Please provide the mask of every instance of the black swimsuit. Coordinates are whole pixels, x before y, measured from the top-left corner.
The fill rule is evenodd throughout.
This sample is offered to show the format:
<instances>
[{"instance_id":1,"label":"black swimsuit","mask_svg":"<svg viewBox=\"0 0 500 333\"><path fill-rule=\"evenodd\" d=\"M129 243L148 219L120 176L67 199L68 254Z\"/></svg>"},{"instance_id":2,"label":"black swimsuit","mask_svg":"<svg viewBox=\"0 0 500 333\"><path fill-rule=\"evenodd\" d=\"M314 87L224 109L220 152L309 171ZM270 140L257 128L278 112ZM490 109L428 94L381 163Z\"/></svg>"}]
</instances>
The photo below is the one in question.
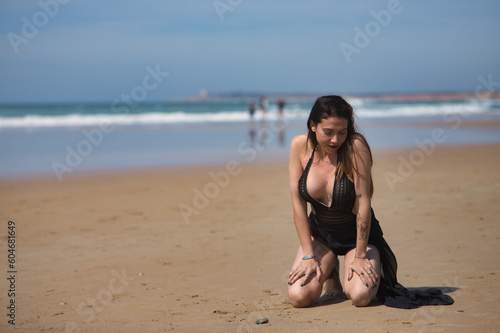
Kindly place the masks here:
<instances>
[{"instance_id":1,"label":"black swimsuit","mask_svg":"<svg viewBox=\"0 0 500 333\"><path fill-rule=\"evenodd\" d=\"M355 201L355 190L353 182L345 174L340 178L335 177L333 186L332 203L330 207L325 205L310 195L307 190L307 177L313 160L314 150L298 182L299 195L306 201L310 203L314 209L315 213L311 212L309 216L309 224L312 236L337 255L344 255L350 250L356 247L357 230L356 225L356 216L352 212ZM450 296L442 294L440 290L433 288L422 291L409 291L397 282L397 264L396 257L383 237L383 233L378 220L376 219L372 208L371 213L371 224L368 244L374 245L379 250L382 270L380 285L376 297L383 303L388 306L400 308L415 308L422 305L448 305L454 302Z\"/></svg>"}]
</instances>

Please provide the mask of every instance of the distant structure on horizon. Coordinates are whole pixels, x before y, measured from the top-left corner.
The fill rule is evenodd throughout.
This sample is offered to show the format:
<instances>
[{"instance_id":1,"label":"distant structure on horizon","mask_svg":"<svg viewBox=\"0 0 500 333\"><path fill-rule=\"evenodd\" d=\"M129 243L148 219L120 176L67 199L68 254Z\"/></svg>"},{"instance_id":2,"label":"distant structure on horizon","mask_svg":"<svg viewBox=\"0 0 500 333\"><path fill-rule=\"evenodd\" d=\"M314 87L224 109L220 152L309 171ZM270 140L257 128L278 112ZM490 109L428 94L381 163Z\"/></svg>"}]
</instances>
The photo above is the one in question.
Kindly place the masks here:
<instances>
[{"instance_id":1,"label":"distant structure on horizon","mask_svg":"<svg viewBox=\"0 0 500 333\"><path fill-rule=\"evenodd\" d=\"M425 92L421 93L390 93L368 94L339 94L347 98L353 98L369 100L388 101L452 101L476 98L483 99L500 99L500 92L486 92L479 94L472 92ZM326 94L322 93L314 94L308 93L273 94L271 93L250 93L238 92L215 94L208 94L207 89L202 89L199 94L180 99L180 101L194 102L209 101L225 101L244 102L248 103L259 99L264 95L268 101L277 103L280 100L285 100L288 102L307 102L316 100L316 98Z\"/></svg>"},{"instance_id":2,"label":"distant structure on horizon","mask_svg":"<svg viewBox=\"0 0 500 333\"><path fill-rule=\"evenodd\" d=\"M208 94L207 90L203 88L203 89L200 90L199 97L202 98L207 98Z\"/></svg>"}]
</instances>

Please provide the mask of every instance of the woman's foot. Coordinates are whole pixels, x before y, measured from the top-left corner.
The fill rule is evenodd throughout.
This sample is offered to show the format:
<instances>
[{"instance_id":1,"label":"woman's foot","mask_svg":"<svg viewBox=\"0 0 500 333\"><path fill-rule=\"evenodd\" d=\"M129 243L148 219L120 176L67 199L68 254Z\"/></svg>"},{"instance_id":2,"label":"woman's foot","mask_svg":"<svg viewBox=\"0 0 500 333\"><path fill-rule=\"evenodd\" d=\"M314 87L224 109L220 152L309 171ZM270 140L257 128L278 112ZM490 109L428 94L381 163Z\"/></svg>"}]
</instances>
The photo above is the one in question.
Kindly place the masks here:
<instances>
[{"instance_id":1,"label":"woman's foot","mask_svg":"<svg viewBox=\"0 0 500 333\"><path fill-rule=\"evenodd\" d=\"M333 297L337 297L343 295L343 291L341 283L339 277L339 263L337 260L337 263L328 279L325 282L325 291L324 295L326 296Z\"/></svg>"}]
</instances>

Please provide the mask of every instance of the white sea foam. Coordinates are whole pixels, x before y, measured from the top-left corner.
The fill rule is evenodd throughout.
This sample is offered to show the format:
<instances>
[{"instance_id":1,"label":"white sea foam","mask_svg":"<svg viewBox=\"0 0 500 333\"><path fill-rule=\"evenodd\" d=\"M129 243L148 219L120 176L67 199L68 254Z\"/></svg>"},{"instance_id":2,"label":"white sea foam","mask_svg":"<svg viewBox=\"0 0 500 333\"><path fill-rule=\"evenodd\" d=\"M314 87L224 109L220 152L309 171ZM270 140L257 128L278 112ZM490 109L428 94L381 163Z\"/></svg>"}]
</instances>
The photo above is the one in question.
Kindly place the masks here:
<instances>
[{"instance_id":1,"label":"white sea foam","mask_svg":"<svg viewBox=\"0 0 500 333\"><path fill-rule=\"evenodd\" d=\"M92 114L74 113L59 115L28 114L20 116L0 116L0 128L26 128L98 126L108 124L119 126L136 125L151 125L197 123L229 123L246 122L249 118L247 110L240 110L217 112L185 112L181 111L132 113L126 114L106 113ZM360 101L353 103L358 118L382 118L415 117L436 116L455 113L466 114L475 114L484 113L498 108L499 101L478 100L473 99L461 102L431 103L372 103ZM311 110L299 104L291 104L286 107L285 115L288 120L306 120ZM278 119L276 107L271 107L265 116L269 121ZM256 120L260 120L264 115L258 110L255 115Z\"/></svg>"},{"instance_id":2,"label":"white sea foam","mask_svg":"<svg viewBox=\"0 0 500 333\"><path fill-rule=\"evenodd\" d=\"M65 127L78 126L98 126L102 124L125 125L171 124L180 123L207 122L239 122L247 120L248 116L245 112L200 113L198 114L178 112L168 113L163 113L153 112L155 113L131 114L94 114L90 115L78 114L74 114L55 116L28 115L21 117L0 117L0 128L43 127L57 127L61 126Z\"/></svg>"},{"instance_id":3,"label":"white sea foam","mask_svg":"<svg viewBox=\"0 0 500 333\"><path fill-rule=\"evenodd\" d=\"M461 103L426 104L417 104L413 105L409 104L393 105L388 105L383 108L379 107L369 108L363 107L356 110L356 114L361 118L365 117L368 118L382 118L405 117L436 116L450 114L476 114L486 112L489 110L490 104L482 101L471 100L467 102Z\"/></svg>"}]
</instances>

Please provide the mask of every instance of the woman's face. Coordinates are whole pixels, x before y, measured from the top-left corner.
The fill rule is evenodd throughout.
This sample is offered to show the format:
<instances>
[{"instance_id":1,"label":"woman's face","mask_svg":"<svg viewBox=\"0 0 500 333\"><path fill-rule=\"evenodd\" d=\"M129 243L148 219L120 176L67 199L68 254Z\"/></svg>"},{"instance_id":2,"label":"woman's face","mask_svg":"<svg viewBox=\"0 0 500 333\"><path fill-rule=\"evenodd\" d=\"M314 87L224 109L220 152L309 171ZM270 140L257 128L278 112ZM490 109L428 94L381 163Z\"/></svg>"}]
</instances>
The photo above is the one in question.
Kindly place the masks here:
<instances>
[{"instance_id":1,"label":"woman's face","mask_svg":"<svg viewBox=\"0 0 500 333\"><path fill-rule=\"evenodd\" d=\"M326 153L332 153L336 152L345 141L347 137L348 120L345 118L333 117L328 118L324 119L314 127L313 123L311 127L315 133L318 144Z\"/></svg>"}]
</instances>

